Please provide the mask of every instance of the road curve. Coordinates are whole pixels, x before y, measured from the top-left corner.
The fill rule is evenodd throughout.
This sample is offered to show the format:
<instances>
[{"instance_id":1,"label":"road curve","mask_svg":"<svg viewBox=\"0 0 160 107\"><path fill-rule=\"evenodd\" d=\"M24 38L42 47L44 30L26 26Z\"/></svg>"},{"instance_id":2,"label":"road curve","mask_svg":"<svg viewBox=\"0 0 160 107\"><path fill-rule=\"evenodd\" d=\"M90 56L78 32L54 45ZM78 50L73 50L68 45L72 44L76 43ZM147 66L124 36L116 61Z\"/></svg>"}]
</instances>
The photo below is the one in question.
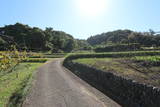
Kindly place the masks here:
<instances>
[{"instance_id":1,"label":"road curve","mask_svg":"<svg viewBox=\"0 0 160 107\"><path fill-rule=\"evenodd\" d=\"M39 68L37 73L36 74L35 79L33 83L32 89L31 89L29 94L24 102L22 106L25 107L120 107L117 103L112 100L97 90L89 85L85 82L79 78L71 72L64 68L61 64L61 62L64 60L59 58L52 61L50 61L46 63L41 67Z\"/></svg>"}]
</instances>

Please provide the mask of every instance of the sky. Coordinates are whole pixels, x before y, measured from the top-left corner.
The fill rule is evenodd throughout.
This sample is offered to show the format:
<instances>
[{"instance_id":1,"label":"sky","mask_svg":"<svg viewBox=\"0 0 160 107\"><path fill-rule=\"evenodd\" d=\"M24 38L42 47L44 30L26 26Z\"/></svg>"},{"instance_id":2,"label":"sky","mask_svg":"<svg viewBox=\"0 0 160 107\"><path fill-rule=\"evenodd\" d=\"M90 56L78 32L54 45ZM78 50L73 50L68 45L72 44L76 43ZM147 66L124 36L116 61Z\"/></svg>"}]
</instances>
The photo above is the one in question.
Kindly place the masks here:
<instances>
[{"instance_id":1,"label":"sky","mask_svg":"<svg viewBox=\"0 0 160 107\"><path fill-rule=\"evenodd\" d=\"M134 31L148 31L150 28L156 31L160 31L160 0L0 0L0 11L1 9L0 18L0 27L10 24L14 24L18 22L25 24L27 24L32 27L36 26L44 29L47 27L51 27L55 30L63 31L70 34L75 38L86 39L91 36L105 32L111 31L119 29L130 29Z\"/></svg>"}]
</instances>

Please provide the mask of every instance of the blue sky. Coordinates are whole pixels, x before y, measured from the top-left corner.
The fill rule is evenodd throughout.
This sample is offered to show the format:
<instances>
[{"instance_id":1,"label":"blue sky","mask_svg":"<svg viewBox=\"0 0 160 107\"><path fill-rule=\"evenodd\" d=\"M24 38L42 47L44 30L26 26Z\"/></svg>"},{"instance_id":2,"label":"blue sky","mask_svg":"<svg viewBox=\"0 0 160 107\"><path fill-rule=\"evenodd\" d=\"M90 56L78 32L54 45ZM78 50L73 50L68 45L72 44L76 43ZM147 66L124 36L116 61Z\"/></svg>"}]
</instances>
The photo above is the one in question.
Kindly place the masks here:
<instances>
[{"instance_id":1,"label":"blue sky","mask_svg":"<svg viewBox=\"0 0 160 107\"><path fill-rule=\"evenodd\" d=\"M100 14L92 15L84 15L83 13L86 8L84 8L82 12L82 10L78 11L77 6L76 4L78 0L0 0L0 11L1 9L0 18L0 26L11 24L18 22L30 25L31 26L36 26L45 29L45 27L53 27L53 29L57 30L64 31L72 35L76 38L86 39L92 35L115 30L120 29L130 29L136 31L146 31L151 28L152 29L156 31L160 31L160 0L106 0L106 3L104 11ZM91 10L85 10L94 13L100 7L96 6L95 9L90 8L91 3L90 2L87 4L89 8L87 9L93 9Z\"/></svg>"}]
</instances>

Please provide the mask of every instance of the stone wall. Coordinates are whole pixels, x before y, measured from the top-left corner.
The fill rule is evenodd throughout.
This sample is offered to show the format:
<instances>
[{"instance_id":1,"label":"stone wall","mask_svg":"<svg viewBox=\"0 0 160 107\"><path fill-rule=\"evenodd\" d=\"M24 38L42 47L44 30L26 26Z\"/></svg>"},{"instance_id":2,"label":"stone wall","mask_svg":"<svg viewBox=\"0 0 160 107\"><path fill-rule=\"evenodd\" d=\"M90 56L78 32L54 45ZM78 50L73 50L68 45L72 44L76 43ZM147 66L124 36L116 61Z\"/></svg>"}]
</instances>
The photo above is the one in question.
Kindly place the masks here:
<instances>
[{"instance_id":1,"label":"stone wall","mask_svg":"<svg viewBox=\"0 0 160 107\"><path fill-rule=\"evenodd\" d=\"M82 64L72 62L71 60L67 60L63 62L64 66L71 70L74 73L87 82L107 95L120 104L124 107L160 107L160 89L152 86L149 86L145 84L141 84L135 81L128 79L122 78L124 77L117 76L109 72L105 72L101 70L99 70L90 66Z\"/></svg>"}]
</instances>

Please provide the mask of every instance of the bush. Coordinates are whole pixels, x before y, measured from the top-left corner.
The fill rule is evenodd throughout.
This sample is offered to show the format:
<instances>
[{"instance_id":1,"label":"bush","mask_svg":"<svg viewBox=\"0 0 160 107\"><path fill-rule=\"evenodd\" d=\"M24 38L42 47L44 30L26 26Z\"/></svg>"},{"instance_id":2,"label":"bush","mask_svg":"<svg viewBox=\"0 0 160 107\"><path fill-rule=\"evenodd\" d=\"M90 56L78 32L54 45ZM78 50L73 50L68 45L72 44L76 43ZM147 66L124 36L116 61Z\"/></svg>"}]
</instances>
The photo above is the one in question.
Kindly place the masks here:
<instances>
[{"instance_id":1,"label":"bush","mask_svg":"<svg viewBox=\"0 0 160 107\"><path fill-rule=\"evenodd\" d=\"M38 62L43 63L47 61L47 59L43 58L29 58L22 61L25 62Z\"/></svg>"}]
</instances>

